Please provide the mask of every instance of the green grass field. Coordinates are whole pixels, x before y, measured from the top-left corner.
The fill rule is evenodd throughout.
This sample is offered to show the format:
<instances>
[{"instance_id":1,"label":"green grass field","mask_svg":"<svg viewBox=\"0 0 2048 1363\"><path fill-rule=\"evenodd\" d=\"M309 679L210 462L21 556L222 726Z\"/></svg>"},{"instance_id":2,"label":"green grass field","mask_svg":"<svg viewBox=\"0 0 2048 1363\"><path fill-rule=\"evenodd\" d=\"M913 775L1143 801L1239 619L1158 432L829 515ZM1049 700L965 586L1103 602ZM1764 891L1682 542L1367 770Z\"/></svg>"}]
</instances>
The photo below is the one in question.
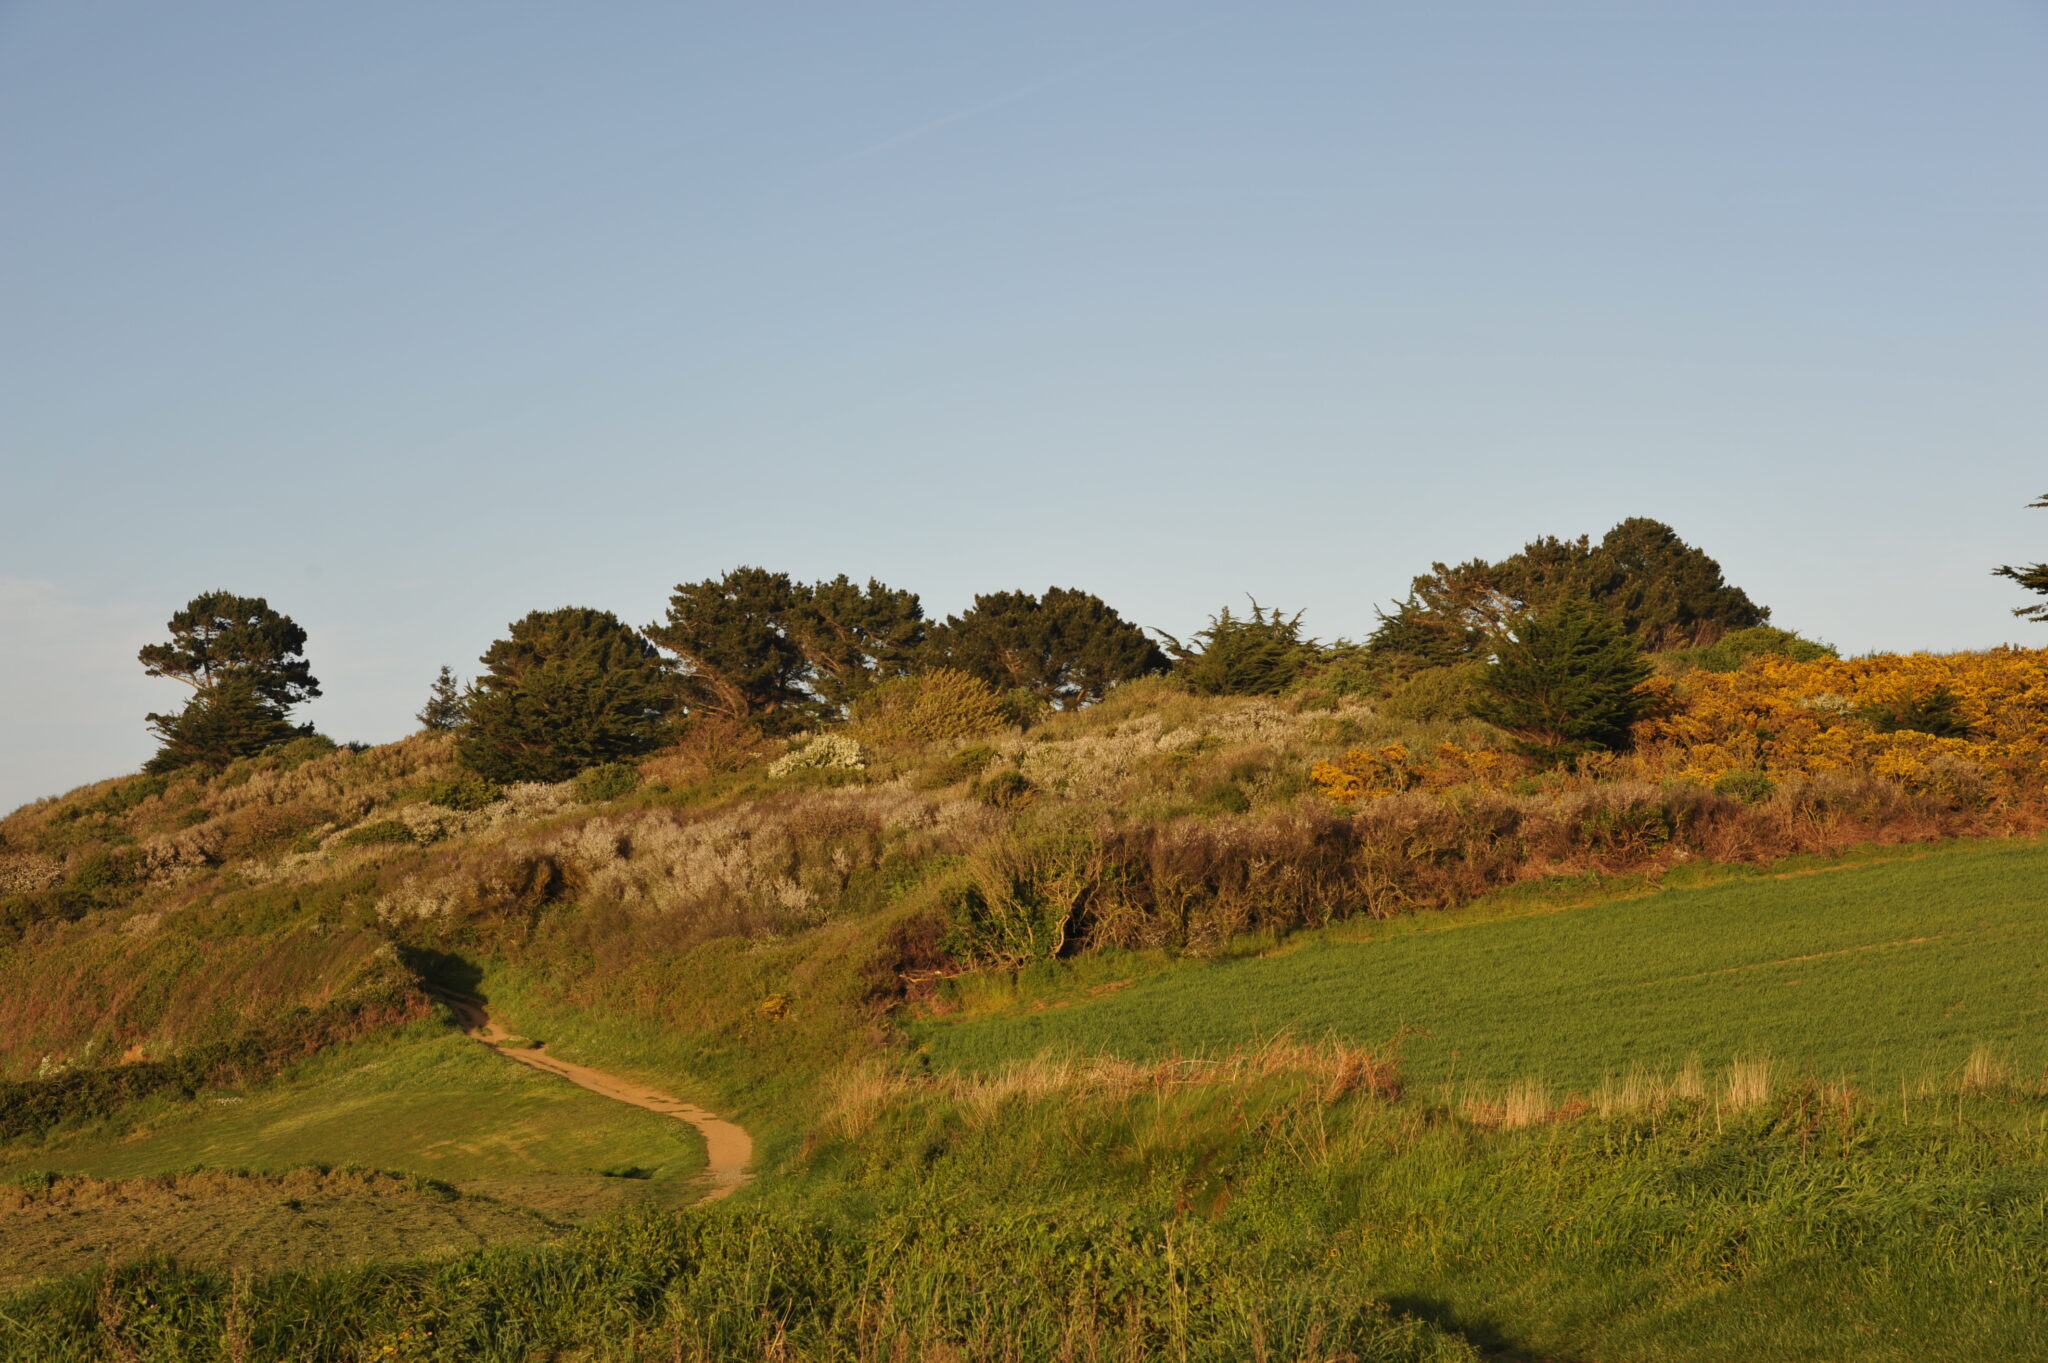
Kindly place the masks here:
<instances>
[{"instance_id":1,"label":"green grass field","mask_svg":"<svg viewBox=\"0 0 2048 1363\"><path fill-rule=\"evenodd\" d=\"M1695 1057L1712 1073L1738 1055L1768 1053L1785 1073L1854 1080L1873 1090L1959 1072L1974 1048L1985 1044L2024 1077L2048 1063L2048 846L2009 843L1940 850L1899 860L1709 886L1502 919L1485 905L1451 920L1418 918L1373 926L1365 940L1341 940L1336 932L1259 959L1182 963L1095 998L1079 992L918 1025L918 1036L937 1067L977 1069L1056 1048L1146 1057L1217 1050L1283 1033L1379 1042L1403 1033L1404 1070L1416 1081L1541 1079L1561 1088L1589 1089L1636 1064L1668 1074Z\"/></svg>"},{"instance_id":2,"label":"green grass field","mask_svg":"<svg viewBox=\"0 0 2048 1363\"><path fill-rule=\"evenodd\" d=\"M486 1239L531 1238L599 1213L637 1204L675 1205L689 1200L705 1155L695 1131L673 1119L615 1102L502 1058L455 1032L421 1025L393 1037L339 1048L283 1079L240 1093L210 1093L189 1101L151 1100L110 1123L0 1147L0 1181L42 1171L121 1180L202 1168L277 1174L311 1165L389 1170L448 1182L466 1196L453 1207L353 1195L340 1185L323 1194L320 1235L308 1235L305 1220L271 1215L278 1198L257 1192L239 1212L235 1188L212 1191L210 1219L249 1222L237 1260L322 1262L417 1253L434 1247L467 1248ZM205 1245L170 1241L206 1262ZM0 1248L0 1277L11 1254Z\"/></svg>"}]
</instances>

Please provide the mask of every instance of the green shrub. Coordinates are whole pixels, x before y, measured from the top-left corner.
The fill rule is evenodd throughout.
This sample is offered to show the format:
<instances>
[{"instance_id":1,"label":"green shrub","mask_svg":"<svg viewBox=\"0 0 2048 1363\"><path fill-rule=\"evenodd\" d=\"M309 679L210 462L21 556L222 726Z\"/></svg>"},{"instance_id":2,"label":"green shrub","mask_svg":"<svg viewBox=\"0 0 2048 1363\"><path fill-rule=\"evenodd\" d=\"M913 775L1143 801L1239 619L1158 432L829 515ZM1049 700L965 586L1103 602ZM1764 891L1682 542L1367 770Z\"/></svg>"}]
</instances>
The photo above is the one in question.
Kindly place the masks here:
<instances>
[{"instance_id":1,"label":"green shrub","mask_svg":"<svg viewBox=\"0 0 2048 1363\"><path fill-rule=\"evenodd\" d=\"M1269 611L1254 600L1250 617L1235 617L1227 607L1211 618L1208 626L1193 637L1200 648L1191 651L1174 643L1175 669L1190 690L1209 695L1274 695L1286 690L1316 656L1315 644L1301 636L1300 611L1289 617L1276 609Z\"/></svg>"},{"instance_id":2,"label":"green shrub","mask_svg":"<svg viewBox=\"0 0 2048 1363\"><path fill-rule=\"evenodd\" d=\"M338 848L411 843L416 840L411 830L406 824L393 820L388 820L358 826L347 831L335 839L333 845Z\"/></svg>"},{"instance_id":3,"label":"green shrub","mask_svg":"<svg viewBox=\"0 0 2048 1363\"><path fill-rule=\"evenodd\" d=\"M1484 695L1483 679L1487 671L1485 663L1464 663L1420 670L1395 686L1380 707L1381 713L1394 718L1423 722L1455 721L1470 718L1474 707Z\"/></svg>"},{"instance_id":4,"label":"green shrub","mask_svg":"<svg viewBox=\"0 0 2048 1363\"><path fill-rule=\"evenodd\" d=\"M1792 631L1766 625L1759 625L1730 632L1711 645L1702 648L1677 652L1673 657L1709 672L1728 672L1738 670L1750 657L1774 655L1802 662L1839 655L1832 646L1805 638Z\"/></svg>"},{"instance_id":5,"label":"green shrub","mask_svg":"<svg viewBox=\"0 0 2048 1363\"><path fill-rule=\"evenodd\" d=\"M988 683L960 669L942 667L921 673L889 679L870 688L851 706L852 729L861 739L878 744L920 744L961 740L985 734L1011 723L1002 698Z\"/></svg>"},{"instance_id":6,"label":"green shrub","mask_svg":"<svg viewBox=\"0 0 2048 1363\"><path fill-rule=\"evenodd\" d=\"M504 798L503 789L497 784L477 775L465 775L458 777L437 779L429 783L424 792L428 802L437 806L462 811L476 811L495 803Z\"/></svg>"},{"instance_id":7,"label":"green shrub","mask_svg":"<svg viewBox=\"0 0 2048 1363\"><path fill-rule=\"evenodd\" d=\"M1714 781L1713 788L1716 792L1739 799L1746 804L1758 804L1768 799L1776 790L1776 782L1762 771L1736 770L1723 773Z\"/></svg>"},{"instance_id":8,"label":"green shrub","mask_svg":"<svg viewBox=\"0 0 2048 1363\"><path fill-rule=\"evenodd\" d=\"M1013 768L1005 768L984 780L976 782L972 794L983 804L1000 808L1016 808L1029 801L1036 789L1020 770Z\"/></svg>"},{"instance_id":9,"label":"green shrub","mask_svg":"<svg viewBox=\"0 0 2048 1363\"><path fill-rule=\"evenodd\" d=\"M574 786L577 799L589 803L599 803L619 798L629 793L639 785L640 773L633 765L613 761L588 768L575 777Z\"/></svg>"},{"instance_id":10,"label":"green shrub","mask_svg":"<svg viewBox=\"0 0 2048 1363\"><path fill-rule=\"evenodd\" d=\"M1878 732L1914 731L1938 737L1967 738L1974 728L1960 713L1960 699L1947 685L1938 685L1925 695L1907 695L1861 707L1856 713Z\"/></svg>"},{"instance_id":11,"label":"green shrub","mask_svg":"<svg viewBox=\"0 0 2048 1363\"><path fill-rule=\"evenodd\" d=\"M985 744L971 744L956 751L923 768L918 775L918 784L925 789L935 789L975 779L997 758L996 750Z\"/></svg>"}]
</instances>

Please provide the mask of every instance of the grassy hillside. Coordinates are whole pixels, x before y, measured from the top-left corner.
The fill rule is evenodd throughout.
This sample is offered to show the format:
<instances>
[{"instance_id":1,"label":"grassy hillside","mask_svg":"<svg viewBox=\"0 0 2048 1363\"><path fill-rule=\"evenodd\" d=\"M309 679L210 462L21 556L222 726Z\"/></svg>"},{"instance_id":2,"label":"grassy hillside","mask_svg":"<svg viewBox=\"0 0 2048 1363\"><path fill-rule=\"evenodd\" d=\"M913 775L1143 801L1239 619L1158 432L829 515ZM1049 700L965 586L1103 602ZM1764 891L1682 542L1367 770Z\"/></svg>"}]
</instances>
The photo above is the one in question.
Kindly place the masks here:
<instances>
[{"instance_id":1,"label":"grassy hillside","mask_svg":"<svg viewBox=\"0 0 2048 1363\"><path fill-rule=\"evenodd\" d=\"M1517 767L1496 734L1394 696L1207 697L1155 680L1025 727L937 739L855 730L857 765L778 761L806 744L707 729L604 784L492 786L462 772L441 736L358 752L308 741L217 773L106 782L0 820L0 1173L30 1175L13 1224L105 1226L18 1258L17 1279L152 1249L183 1259L48 1279L0 1303L0 1357L507 1358L1361 1357L1741 1358L2008 1358L2048 1327L2040 1248L2048 1213L2039 1022L2048 850L2027 841L2043 814L2007 715L1997 748L1878 735L1827 768L1857 712L1834 705L1782 773L1691 771L1680 748L1549 772ZM555 1053L703 1101L755 1132L759 1179L727 1205L674 1212L699 1158L681 1128L520 1069L432 1022L434 982L470 990ZM308 1162L395 1170L284 1190ZM193 1165L254 1171L201 1186L158 1181ZM325 1269L238 1277L289 1258ZM45 1169L117 1182L50 1184Z\"/></svg>"},{"instance_id":2,"label":"grassy hillside","mask_svg":"<svg viewBox=\"0 0 2048 1363\"><path fill-rule=\"evenodd\" d=\"M1280 950L1260 959L1184 964L1098 996L1079 990L917 1026L916 1034L937 1066L981 1068L1050 1048L1140 1056L1221 1050L1284 1033L1378 1043L1400 1035L1403 1067L1416 1081L1537 1079L1586 1093L1638 1066L1667 1079L1692 1060L1717 1071L1735 1057L1769 1055L1789 1073L1846 1079L1873 1090L1959 1072L1977 1047L2029 1076L2048 1066L2048 846L2028 844L1951 847L1915 859L1805 871L1498 920L1481 910L1468 921L1402 920Z\"/></svg>"}]
</instances>

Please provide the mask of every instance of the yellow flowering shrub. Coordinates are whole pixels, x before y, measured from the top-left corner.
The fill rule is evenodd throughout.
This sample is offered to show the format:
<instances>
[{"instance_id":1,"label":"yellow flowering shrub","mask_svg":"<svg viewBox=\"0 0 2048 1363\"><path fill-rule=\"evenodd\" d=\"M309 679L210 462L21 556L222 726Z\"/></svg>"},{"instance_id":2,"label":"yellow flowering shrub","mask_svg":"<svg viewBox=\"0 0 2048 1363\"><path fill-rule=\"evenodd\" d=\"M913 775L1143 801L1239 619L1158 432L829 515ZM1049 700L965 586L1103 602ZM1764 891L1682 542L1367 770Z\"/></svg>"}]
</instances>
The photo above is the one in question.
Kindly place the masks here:
<instances>
[{"instance_id":1,"label":"yellow flowering shrub","mask_svg":"<svg viewBox=\"0 0 2048 1363\"><path fill-rule=\"evenodd\" d=\"M2038 797L2048 793L2048 651L2008 647L1980 652L1892 654L1799 661L1776 655L1754 656L1736 670L1653 677L1641 687L1655 699L1650 716L1634 725L1632 751L1582 763L1574 781L1681 781L1709 786L1734 774L1764 774L1773 779L1844 772L1880 778L1912 790L1963 796ZM1527 764L1505 752L1443 743L1424 756L1391 742L1314 764L1309 777L1316 790L1334 802L1352 804L1403 791L1477 784L1499 788L1528 771ZM1888 725L1882 719L1932 704L1945 719L1946 734Z\"/></svg>"},{"instance_id":2,"label":"yellow flowering shrub","mask_svg":"<svg viewBox=\"0 0 2048 1363\"><path fill-rule=\"evenodd\" d=\"M1732 770L1806 775L1855 769L1913 786L1940 782L1960 768L1973 768L1984 777L2039 792L2048 773L2048 651L2007 648L1975 653L1884 655L1799 662L1776 656L1756 657L1732 673L1692 672L1679 679L1668 711L1636 726L1634 763L1643 773L1710 783ZM1968 732L1947 736L1901 728L1887 732L1870 718L1870 711L1927 700L1944 692L1954 698L1954 716Z\"/></svg>"}]
</instances>

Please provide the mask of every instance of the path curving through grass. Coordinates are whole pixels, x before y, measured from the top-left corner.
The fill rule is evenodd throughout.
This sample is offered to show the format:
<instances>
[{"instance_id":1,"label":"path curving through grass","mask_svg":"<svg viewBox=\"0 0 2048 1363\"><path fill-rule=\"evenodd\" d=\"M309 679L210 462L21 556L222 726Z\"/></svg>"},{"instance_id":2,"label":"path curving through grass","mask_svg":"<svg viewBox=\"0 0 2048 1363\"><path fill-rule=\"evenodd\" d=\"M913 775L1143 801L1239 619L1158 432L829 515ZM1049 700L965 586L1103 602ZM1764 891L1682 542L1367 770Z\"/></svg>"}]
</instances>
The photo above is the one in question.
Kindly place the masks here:
<instances>
[{"instance_id":1,"label":"path curving through grass","mask_svg":"<svg viewBox=\"0 0 2048 1363\"><path fill-rule=\"evenodd\" d=\"M559 1077L606 1098L669 1116L693 1126L706 1141L708 1189L697 1201L710 1203L731 1195L751 1180L752 1139L742 1127L699 1107L609 1073L544 1054L540 1042L527 1047L507 1046L512 1036L490 1018L481 999L447 990L436 991L455 1013L464 1033L509 1059Z\"/></svg>"}]
</instances>

